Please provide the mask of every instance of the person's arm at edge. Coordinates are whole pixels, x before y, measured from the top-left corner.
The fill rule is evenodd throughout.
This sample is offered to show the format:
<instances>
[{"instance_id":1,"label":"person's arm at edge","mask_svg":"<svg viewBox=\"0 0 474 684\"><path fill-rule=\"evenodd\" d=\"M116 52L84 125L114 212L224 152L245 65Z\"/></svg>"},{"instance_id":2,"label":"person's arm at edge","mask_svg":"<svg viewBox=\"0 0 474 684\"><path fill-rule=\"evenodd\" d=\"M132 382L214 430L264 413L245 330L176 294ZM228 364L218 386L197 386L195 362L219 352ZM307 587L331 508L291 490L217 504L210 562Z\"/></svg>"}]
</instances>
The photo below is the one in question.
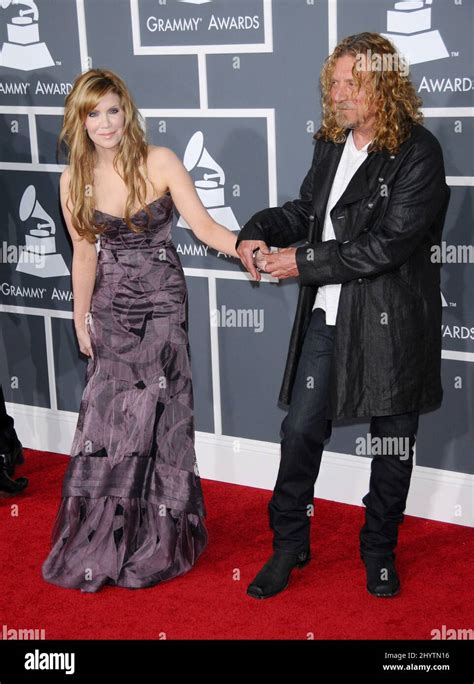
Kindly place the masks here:
<instances>
[{"instance_id":1,"label":"person's arm at edge","mask_svg":"<svg viewBox=\"0 0 474 684\"><path fill-rule=\"evenodd\" d=\"M90 243L79 235L72 225L71 212L68 206L70 172L67 166L60 178L60 201L65 222L73 244L72 275L72 282L74 302L73 309L73 318L81 352L93 356L86 324L86 315L89 311L95 283L97 263L97 251L94 243Z\"/></svg>"}]
</instances>

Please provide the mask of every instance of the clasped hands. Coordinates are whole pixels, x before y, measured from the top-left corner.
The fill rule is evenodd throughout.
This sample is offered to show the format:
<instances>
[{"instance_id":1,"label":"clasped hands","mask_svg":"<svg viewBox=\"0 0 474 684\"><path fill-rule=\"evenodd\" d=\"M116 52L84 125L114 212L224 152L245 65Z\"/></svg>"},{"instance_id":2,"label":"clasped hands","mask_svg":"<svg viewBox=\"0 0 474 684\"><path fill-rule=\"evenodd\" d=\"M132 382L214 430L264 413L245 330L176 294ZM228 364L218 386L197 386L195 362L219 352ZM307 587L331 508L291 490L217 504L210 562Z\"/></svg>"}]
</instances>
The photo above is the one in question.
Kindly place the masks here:
<instances>
[{"instance_id":1,"label":"clasped hands","mask_svg":"<svg viewBox=\"0 0 474 684\"><path fill-rule=\"evenodd\" d=\"M237 252L244 266L256 281L260 281L261 277L260 273L263 272L279 279L297 277L299 273L296 261L296 248L283 248L272 253L264 241L258 240L243 240L237 248Z\"/></svg>"}]
</instances>

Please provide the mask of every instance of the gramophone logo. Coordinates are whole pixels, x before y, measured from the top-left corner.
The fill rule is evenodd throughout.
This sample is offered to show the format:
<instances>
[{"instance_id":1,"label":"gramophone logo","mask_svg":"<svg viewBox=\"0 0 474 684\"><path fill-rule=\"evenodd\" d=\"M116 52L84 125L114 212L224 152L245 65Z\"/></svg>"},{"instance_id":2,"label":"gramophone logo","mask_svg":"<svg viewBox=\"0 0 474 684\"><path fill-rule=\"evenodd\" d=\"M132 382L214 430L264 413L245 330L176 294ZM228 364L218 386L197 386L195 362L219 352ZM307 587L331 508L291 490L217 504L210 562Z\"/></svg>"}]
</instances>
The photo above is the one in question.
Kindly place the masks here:
<instances>
[{"instance_id":1,"label":"gramophone logo","mask_svg":"<svg viewBox=\"0 0 474 684\"><path fill-rule=\"evenodd\" d=\"M3 45L0 56L0 66L8 67L26 71L48 67L55 65L46 43L40 41L39 32L39 13L38 8L34 0L0 0L0 9L6 9L11 6L19 5L18 14L7 23L7 40Z\"/></svg>"},{"instance_id":2,"label":"gramophone logo","mask_svg":"<svg viewBox=\"0 0 474 684\"><path fill-rule=\"evenodd\" d=\"M214 160L205 147L203 132L197 131L190 139L186 148L183 161L185 168L190 172L197 168L209 171L202 174L201 179L195 181L195 188L201 200L209 213L215 221L234 231L239 231L240 227L230 206L226 206L224 189L225 183L225 173L221 166ZM180 227L191 228L181 216L177 224Z\"/></svg>"},{"instance_id":3,"label":"gramophone logo","mask_svg":"<svg viewBox=\"0 0 474 684\"><path fill-rule=\"evenodd\" d=\"M387 32L381 34L392 41L400 53L412 64L431 61L443 58L450 57L439 31L431 29L431 10L432 0L401 0L395 3L394 9L387 12Z\"/></svg>"},{"instance_id":4,"label":"gramophone logo","mask_svg":"<svg viewBox=\"0 0 474 684\"><path fill-rule=\"evenodd\" d=\"M61 254L56 253L56 242L55 237L56 229L54 221L51 216L47 213L36 199L36 191L34 185L29 185L24 192L20 202L19 217L22 222L29 222L33 219L38 219L26 235L25 242L25 250L33 258L19 260L16 271L44 278L66 276L70 273ZM42 257L40 265L33 257L40 253Z\"/></svg>"}]
</instances>

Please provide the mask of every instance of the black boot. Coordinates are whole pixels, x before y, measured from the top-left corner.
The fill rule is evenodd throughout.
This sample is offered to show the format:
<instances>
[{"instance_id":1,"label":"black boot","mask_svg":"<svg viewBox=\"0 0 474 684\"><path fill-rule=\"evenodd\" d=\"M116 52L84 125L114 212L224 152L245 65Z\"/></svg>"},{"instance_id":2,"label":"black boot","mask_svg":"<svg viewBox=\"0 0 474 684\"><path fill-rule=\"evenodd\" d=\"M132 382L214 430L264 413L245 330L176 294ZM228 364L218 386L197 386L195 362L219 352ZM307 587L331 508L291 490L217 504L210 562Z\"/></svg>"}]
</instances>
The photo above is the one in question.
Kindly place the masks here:
<instances>
[{"instance_id":1,"label":"black boot","mask_svg":"<svg viewBox=\"0 0 474 684\"><path fill-rule=\"evenodd\" d=\"M394 554L389 554L384 556L360 556L366 565L367 583L367 590L373 595L379 597L392 597L398 594L400 590L400 583L394 562Z\"/></svg>"},{"instance_id":2,"label":"black boot","mask_svg":"<svg viewBox=\"0 0 474 684\"><path fill-rule=\"evenodd\" d=\"M24 459L23 448L21 443L17 438L14 440L12 440L11 447L8 451L4 451L0 453L0 457L3 461L7 475L12 479L14 475L15 467L24 463Z\"/></svg>"},{"instance_id":3,"label":"black boot","mask_svg":"<svg viewBox=\"0 0 474 684\"><path fill-rule=\"evenodd\" d=\"M28 478L21 477L16 480L11 479L7 471L7 463L4 454L0 454L0 493L9 494L17 494L25 490L28 484Z\"/></svg>"},{"instance_id":4,"label":"black boot","mask_svg":"<svg viewBox=\"0 0 474 684\"><path fill-rule=\"evenodd\" d=\"M310 549L299 554L285 552L276 550L271 558L270 558L247 588L247 594L252 597L261 599L273 596L284 590L288 585L291 572L294 567L303 568L310 560Z\"/></svg>"}]
</instances>

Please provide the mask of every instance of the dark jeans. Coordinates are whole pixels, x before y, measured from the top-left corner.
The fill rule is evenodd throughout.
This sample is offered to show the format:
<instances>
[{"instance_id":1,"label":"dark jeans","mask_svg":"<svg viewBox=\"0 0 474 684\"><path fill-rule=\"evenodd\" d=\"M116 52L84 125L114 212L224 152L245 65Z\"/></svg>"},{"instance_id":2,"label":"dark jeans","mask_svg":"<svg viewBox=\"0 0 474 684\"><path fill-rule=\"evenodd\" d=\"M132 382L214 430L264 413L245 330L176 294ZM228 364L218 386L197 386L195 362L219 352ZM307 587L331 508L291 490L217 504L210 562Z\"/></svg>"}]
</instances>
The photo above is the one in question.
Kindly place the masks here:
<instances>
[{"instance_id":1,"label":"dark jeans","mask_svg":"<svg viewBox=\"0 0 474 684\"><path fill-rule=\"evenodd\" d=\"M0 453L10 450L16 437L16 433L14 429L14 419L8 415L6 409L2 387L0 384Z\"/></svg>"},{"instance_id":2,"label":"dark jeans","mask_svg":"<svg viewBox=\"0 0 474 684\"><path fill-rule=\"evenodd\" d=\"M314 486L319 472L324 442L331 436L332 422L325 417L329 393L329 376L336 326L327 326L323 309L315 309L306 333L294 383L289 411L282 424L281 458L277 481L269 504L270 526L274 533L273 548L298 554L309 547L310 520L314 496ZM365 555L390 555L396 547L398 527L403 518L413 464L413 450L418 422L418 412L392 416L372 417L370 427L373 454L376 450L374 437L389 438L388 442L393 446L393 438L399 438L396 443L406 447L405 452L384 446L381 455L374 456L372 460L369 492L363 499L366 509L366 520L360 534L360 551Z\"/></svg>"}]
</instances>

